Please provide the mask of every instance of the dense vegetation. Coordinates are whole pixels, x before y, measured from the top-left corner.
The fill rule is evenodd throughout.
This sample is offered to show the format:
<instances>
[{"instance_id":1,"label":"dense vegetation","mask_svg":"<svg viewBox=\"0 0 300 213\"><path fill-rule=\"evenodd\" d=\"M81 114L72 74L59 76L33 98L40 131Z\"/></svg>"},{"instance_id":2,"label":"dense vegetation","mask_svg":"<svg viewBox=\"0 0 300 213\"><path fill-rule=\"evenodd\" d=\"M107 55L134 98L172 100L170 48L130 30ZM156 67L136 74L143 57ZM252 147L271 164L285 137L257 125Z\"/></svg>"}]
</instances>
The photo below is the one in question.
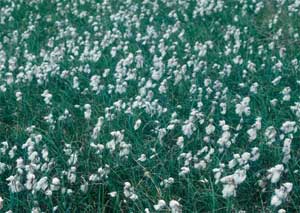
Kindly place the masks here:
<instances>
[{"instance_id":1,"label":"dense vegetation","mask_svg":"<svg viewBox=\"0 0 300 213\"><path fill-rule=\"evenodd\" d=\"M170 212L174 213L187 212L300 212L300 137L299 133L300 113L300 0L95 0L0 0L0 212Z\"/></svg>"}]
</instances>

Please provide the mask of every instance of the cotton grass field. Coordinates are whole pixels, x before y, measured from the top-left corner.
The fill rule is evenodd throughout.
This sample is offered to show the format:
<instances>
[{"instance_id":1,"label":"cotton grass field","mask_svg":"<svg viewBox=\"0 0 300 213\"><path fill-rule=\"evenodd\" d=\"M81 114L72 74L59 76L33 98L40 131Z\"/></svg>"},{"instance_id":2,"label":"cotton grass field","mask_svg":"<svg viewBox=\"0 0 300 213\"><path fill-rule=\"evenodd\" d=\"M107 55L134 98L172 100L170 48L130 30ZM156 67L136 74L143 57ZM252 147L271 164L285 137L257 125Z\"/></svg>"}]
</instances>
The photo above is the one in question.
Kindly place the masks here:
<instances>
[{"instance_id":1,"label":"cotton grass field","mask_svg":"<svg viewBox=\"0 0 300 213\"><path fill-rule=\"evenodd\" d=\"M189 212L240 212L300 212L300 35L300 0L64 0L0 0L0 212L12 213L25 212L125 212L169 212L174 213Z\"/></svg>"}]
</instances>

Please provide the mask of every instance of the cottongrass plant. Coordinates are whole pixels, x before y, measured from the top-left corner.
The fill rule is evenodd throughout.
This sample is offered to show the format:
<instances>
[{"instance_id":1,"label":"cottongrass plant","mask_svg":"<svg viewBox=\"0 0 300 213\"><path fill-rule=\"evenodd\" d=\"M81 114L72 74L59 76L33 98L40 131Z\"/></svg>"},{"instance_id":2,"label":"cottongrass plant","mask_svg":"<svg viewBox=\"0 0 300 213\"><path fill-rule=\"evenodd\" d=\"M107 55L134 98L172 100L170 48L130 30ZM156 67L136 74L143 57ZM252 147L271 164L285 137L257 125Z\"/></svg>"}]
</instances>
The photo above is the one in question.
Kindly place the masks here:
<instances>
[{"instance_id":1,"label":"cottongrass plant","mask_svg":"<svg viewBox=\"0 0 300 213\"><path fill-rule=\"evenodd\" d=\"M299 158L300 90L299 33L300 0L140 0L66 0L1 0L0 6L0 211L8 213L17 212L175 212L300 212L300 187Z\"/></svg>"}]
</instances>

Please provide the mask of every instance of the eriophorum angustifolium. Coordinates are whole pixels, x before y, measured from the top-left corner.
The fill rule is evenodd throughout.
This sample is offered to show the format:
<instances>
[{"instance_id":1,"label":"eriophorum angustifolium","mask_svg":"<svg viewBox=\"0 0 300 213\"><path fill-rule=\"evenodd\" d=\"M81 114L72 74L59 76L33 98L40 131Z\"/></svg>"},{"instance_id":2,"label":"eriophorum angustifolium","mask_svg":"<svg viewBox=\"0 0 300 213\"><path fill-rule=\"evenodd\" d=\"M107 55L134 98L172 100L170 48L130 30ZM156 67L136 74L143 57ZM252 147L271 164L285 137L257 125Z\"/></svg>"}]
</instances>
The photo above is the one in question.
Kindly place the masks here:
<instances>
[{"instance_id":1,"label":"eriophorum angustifolium","mask_svg":"<svg viewBox=\"0 0 300 213\"><path fill-rule=\"evenodd\" d=\"M299 133L300 115L300 0L95 0L0 0L0 212L173 212L300 212L300 137Z\"/></svg>"}]
</instances>

